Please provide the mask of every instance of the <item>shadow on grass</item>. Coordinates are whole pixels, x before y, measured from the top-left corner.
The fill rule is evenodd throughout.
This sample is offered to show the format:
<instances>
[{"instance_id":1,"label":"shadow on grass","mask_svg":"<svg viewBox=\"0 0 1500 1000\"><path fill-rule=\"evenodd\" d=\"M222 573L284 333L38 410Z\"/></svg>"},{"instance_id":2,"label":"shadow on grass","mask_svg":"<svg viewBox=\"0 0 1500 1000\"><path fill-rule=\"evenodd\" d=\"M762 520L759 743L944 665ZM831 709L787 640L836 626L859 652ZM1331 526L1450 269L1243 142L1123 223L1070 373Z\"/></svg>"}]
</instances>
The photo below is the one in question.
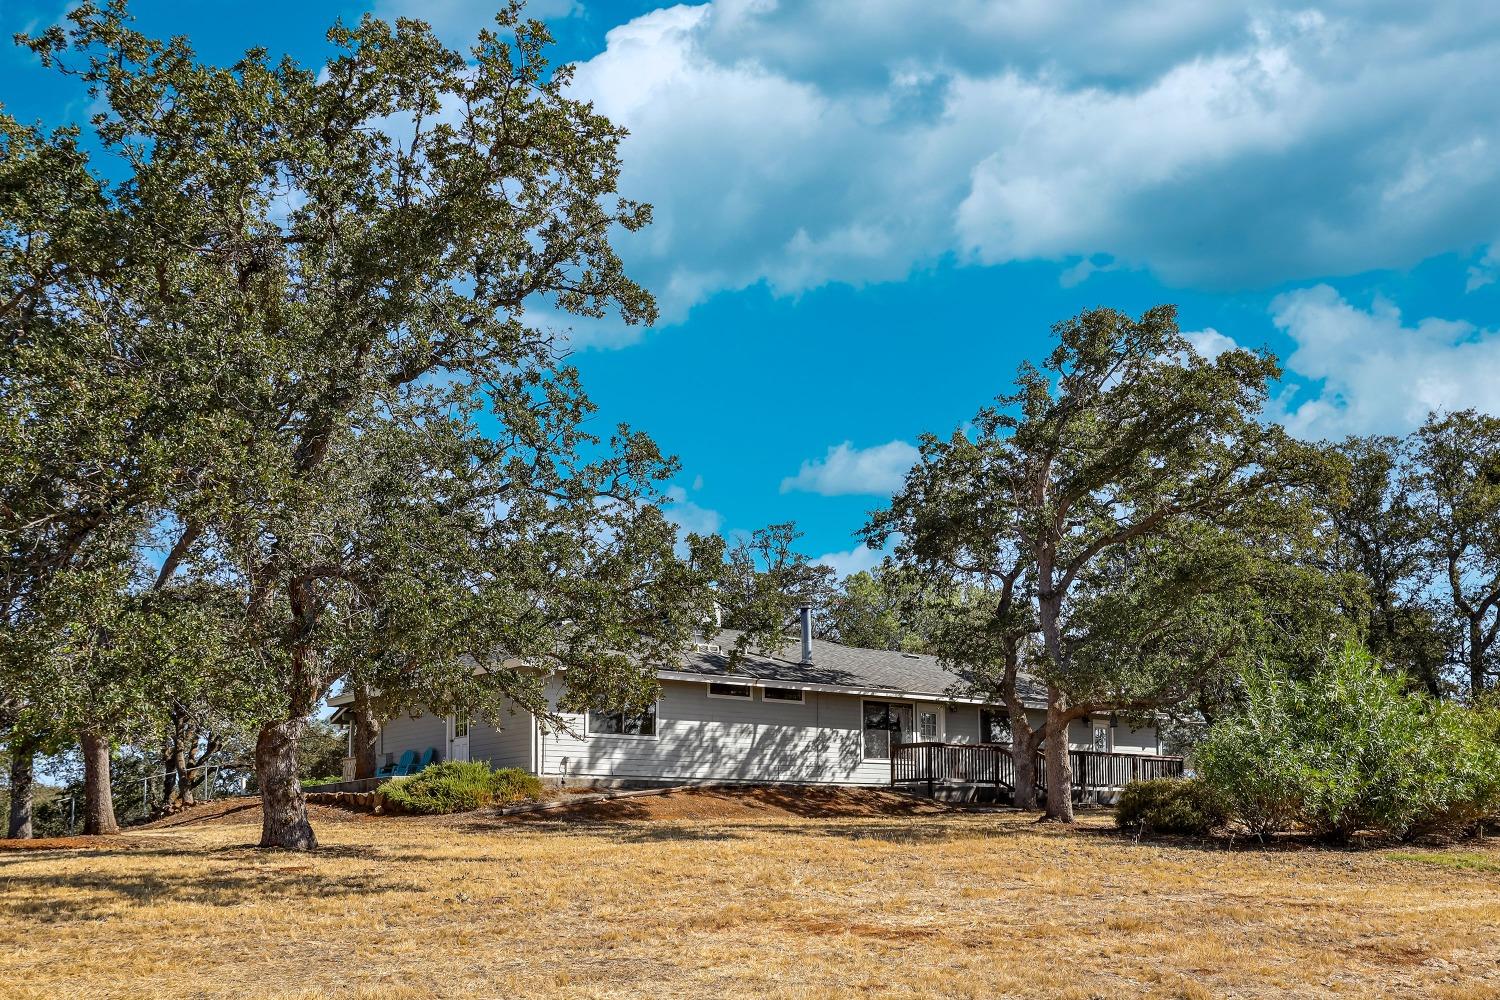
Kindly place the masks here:
<instances>
[{"instance_id":1,"label":"shadow on grass","mask_svg":"<svg viewBox=\"0 0 1500 1000\"><path fill-rule=\"evenodd\" d=\"M396 892L424 892L423 884L392 877L400 870L317 874L311 865L265 865L254 869L209 872L186 870L172 877L136 872L118 872L95 869L64 873L28 873L11 866L0 876L7 897L0 899L0 915L34 923L104 919L116 914L121 904L145 906L161 903L190 904L229 908L280 896L298 899L360 897ZM200 852L177 852L176 856L204 857ZM95 852L87 857L91 863L100 856ZM296 856L280 855L282 859L296 861Z\"/></svg>"}]
</instances>

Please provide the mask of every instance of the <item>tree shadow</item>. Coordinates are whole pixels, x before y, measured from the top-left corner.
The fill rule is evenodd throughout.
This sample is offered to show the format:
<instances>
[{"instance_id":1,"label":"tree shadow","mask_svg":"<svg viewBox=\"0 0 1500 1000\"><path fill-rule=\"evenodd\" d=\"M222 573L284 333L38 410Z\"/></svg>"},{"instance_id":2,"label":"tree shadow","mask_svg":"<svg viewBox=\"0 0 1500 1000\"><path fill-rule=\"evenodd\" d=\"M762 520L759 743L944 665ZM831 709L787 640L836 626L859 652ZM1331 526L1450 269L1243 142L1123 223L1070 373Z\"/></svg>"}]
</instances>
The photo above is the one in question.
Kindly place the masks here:
<instances>
[{"instance_id":1,"label":"tree shadow","mask_svg":"<svg viewBox=\"0 0 1500 1000\"><path fill-rule=\"evenodd\" d=\"M418 882L396 878L400 871L342 872L335 876L319 874L309 865L264 866L231 872L186 872L170 877L149 873L100 871L96 869L63 874L21 872L11 866L2 879L10 897L0 899L0 916L37 923L108 918L116 914L121 903L142 907L163 902L182 903L228 908L276 897L361 897L394 892L423 892L426 888Z\"/></svg>"}]
</instances>

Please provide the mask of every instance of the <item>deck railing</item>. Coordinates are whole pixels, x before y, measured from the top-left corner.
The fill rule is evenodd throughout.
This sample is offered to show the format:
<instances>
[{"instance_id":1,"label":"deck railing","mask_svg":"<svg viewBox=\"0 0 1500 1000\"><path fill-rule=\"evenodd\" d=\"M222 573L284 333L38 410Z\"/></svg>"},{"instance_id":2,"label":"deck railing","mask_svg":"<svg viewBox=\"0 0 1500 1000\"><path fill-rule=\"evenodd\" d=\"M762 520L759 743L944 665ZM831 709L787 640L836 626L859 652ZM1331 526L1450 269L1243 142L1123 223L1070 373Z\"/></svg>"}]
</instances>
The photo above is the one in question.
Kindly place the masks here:
<instances>
[{"instance_id":1,"label":"deck railing","mask_svg":"<svg viewBox=\"0 0 1500 1000\"><path fill-rule=\"evenodd\" d=\"M939 786L952 785L992 786L1007 793L1014 793L1015 769L1010 745L997 744L960 744L931 742L895 743L891 749L891 782L893 786L914 786L932 796ZM1131 781L1182 776L1183 758L1172 756L1119 753L1088 750L1071 750L1072 790L1076 798L1090 792L1118 790ZM1039 793L1046 793L1045 756L1039 751L1036 758L1036 787Z\"/></svg>"}]
</instances>

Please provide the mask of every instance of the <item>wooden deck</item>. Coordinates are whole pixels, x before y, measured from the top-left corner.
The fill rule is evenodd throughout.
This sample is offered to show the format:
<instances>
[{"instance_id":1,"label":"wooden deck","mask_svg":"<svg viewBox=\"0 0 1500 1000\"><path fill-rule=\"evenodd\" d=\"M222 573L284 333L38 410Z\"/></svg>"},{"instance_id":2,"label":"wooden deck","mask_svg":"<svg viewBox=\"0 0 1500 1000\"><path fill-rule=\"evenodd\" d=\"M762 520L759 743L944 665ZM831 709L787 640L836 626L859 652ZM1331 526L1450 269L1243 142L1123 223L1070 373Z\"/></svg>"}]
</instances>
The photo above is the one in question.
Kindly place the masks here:
<instances>
[{"instance_id":1,"label":"wooden deck","mask_svg":"<svg viewBox=\"0 0 1500 1000\"><path fill-rule=\"evenodd\" d=\"M891 786L935 796L958 789L979 792L989 791L997 798L1011 798L1015 788L1015 769L1010 745L923 742L895 744L891 752ZM1072 792L1075 799L1107 797L1132 781L1183 775L1183 758L1174 756L1071 750ZM1044 757L1039 751L1036 762L1036 787L1041 798L1047 793Z\"/></svg>"}]
</instances>

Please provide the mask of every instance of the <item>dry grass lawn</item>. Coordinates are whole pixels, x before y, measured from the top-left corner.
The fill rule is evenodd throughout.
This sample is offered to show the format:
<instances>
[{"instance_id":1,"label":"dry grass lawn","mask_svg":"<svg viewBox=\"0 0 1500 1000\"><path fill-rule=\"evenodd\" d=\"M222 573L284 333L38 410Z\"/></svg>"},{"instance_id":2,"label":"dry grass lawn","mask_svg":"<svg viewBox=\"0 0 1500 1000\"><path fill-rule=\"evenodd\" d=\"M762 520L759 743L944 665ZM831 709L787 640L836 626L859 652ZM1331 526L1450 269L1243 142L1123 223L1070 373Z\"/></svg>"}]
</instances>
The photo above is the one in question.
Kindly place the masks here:
<instances>
[{"instance_id":1,"label":"dry grass lawn","mask_svg":"<svg viewBox=\"0 0 1500 1000\"><path fill-rule=\"evenodd\" d=\"M702 792L615 802L544 818L351 818L320 809L322 851L303 857L251 849L259 818L251 808L208 822L130 833L104 846L0 853L0 994L18 997L186 996L569 997L829 996L834 995L1130 997L1313 996L1500 997L1500 851L1473 845L1442 851L1245 850L1130 842L1094 815L1076 832L1034 825L1026 815L922 810L884 794L810 802L771 792L747 796Z\"/></svg>"}]
</instances>

